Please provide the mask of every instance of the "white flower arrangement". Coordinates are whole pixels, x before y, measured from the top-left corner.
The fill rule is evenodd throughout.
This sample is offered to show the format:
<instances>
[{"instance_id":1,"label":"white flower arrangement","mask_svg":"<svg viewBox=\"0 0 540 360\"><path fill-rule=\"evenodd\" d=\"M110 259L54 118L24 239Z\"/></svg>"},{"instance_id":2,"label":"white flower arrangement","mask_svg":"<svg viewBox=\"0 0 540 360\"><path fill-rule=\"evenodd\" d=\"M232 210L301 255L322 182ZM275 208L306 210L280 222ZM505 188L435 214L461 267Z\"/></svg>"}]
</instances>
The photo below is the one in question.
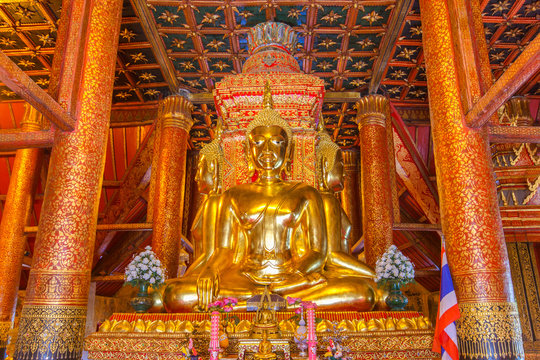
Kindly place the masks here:
<instances>
[{"instance_id":1,"label":"white flower arrangement","mask_svg":"<svg viewBox=\"0 0 540 360\"><path fill-rule=\"evenodd\" d=\"M163 269L160 261L152 250L151 246L147 246L143 252L134 257L125 270L125 281L133 286L137 286L144 283L148 284L150 287L157 288L164 282L165 276L165 270Z\"/></svg>"},{"instance_id":2,"label":"white flower arrangement","mask_svg":"<svg viewBox=\"0 0 540 360\"><path fill-rule=\"evenodd\" d=\"M398 280L402 285L413 282L415 273L414 271L414 267L409 258L402 254L395 245L391 245L379 260L378 258L375 269L376 275L375 281L381 286L392 280Z\"/></svg>"}]
</instances>

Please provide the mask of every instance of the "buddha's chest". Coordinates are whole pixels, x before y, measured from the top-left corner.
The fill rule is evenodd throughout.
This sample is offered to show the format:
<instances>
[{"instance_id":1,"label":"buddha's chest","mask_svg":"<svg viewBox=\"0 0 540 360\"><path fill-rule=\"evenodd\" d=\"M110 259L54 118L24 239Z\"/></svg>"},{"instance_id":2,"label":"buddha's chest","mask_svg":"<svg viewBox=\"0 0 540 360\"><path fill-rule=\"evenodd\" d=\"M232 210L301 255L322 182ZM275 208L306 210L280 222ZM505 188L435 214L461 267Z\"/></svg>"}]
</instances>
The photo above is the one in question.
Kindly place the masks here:
<instances>
[{"instance_id":1,"label":"buddha's chest","mask_svg":"<svg viewBox=\"0 0 540 360\"><path fill-rule=\"evenodd\" d=\"M272 196L258 195L254 194L249 200L240 204L237 216L240 221L241 225L249 229L259 228L261 227L267 230L278 231L285 228L295 227L297 222L301 215L303 207L300 199L289 198L285 196Z\"/></svg>"}]
</instances>

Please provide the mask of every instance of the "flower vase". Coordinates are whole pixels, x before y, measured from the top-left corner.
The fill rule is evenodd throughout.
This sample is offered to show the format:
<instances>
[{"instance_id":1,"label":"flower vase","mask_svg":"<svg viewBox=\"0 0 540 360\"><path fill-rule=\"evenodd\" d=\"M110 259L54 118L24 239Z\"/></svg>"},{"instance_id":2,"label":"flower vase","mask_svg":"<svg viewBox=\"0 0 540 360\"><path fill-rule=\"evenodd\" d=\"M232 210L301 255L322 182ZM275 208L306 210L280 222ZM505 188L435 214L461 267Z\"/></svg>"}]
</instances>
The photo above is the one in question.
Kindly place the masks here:
<instances>
[{"instance_id":1,"label":"flower vase","mask_svg":"<svg viewBox=\"0 0 540 360\"><path fill-rule=\"evenodd\" d=\"M297 347L299 351L299 356L302 357L307 357L307 339L306 341L307 335L307 330L306 323L303 316L303 310L300 314L300 318L299 325L297 328L295 338L294 336L294 340L296 343Z\"/></svg>"},{"instance_id":2,"label":"flower vase","mask_svg":"<svg viewBox=\"0 0 540 360\"><path fill-rule=\"evenodd\" d=\"M408 303L408 300L406 296L402 294L401 289L401 280L388 280L388 287L389 293L385 300L386 304L390 307L391 311L403 311L405 307Z\"/></svg>"},{"instance_id":3,"label":"flower vase","mask_svg":"<svg viewBox=\"0 0 540 360\"><path fill-rule=\"evenodd\" d=\"M136 296L130 300L130 305L132 306L136 313L144 313L148 311L152 306L153 300L151 296L149 296L148 291L149 285L147 282L139 284L139 290Z\"/></svg>"}]
</instances>

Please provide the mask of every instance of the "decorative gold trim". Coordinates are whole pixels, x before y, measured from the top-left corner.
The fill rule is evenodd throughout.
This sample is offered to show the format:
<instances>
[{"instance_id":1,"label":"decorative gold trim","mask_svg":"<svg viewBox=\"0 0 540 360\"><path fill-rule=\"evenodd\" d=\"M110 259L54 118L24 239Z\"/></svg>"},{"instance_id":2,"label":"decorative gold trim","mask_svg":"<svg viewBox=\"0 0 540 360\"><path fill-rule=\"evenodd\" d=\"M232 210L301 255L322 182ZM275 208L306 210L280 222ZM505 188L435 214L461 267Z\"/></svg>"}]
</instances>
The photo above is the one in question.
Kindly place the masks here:
<instances>
[{"instance_id":1,"label":"decorative gold trim","mask_svg":"<svg viewBox=\"0 0 540 360\"><path fill-rule=\"evenodd\" d=\"M179 127L189 132L193 124L193 120L191 114L193 108L193 104L183 96L177 95L173 95L164 99L160 104L160 110L163 128L174 127Z\"/></svg>"},{"instance_id":2,"label":"decorative gold trim","mask_svg":"<svg viewBox=\"0 0 540 360\"><path fill-rule=\"evenodd\" d=\"M63 305L50 306L46 305L25 305L22 310L19 325L19 335L14 358L20 360L31 360L51 358L58 359L75 359L80 358L83 348L83 339L85 331L86 313L86 307L71 306Z\"/></svg>"},{"instance_id":3,"label":"decorative gold trim","mask_svg":"<svg viewBox=\"0 0 540 360\"><path fill-rule=\"evenodd\" d=\"M0 321L0 348L4 348L6 347L9 334L9 332L11 329L11 325L12 325L11 321Z\"/></svg>"},{"instance_id":4,"label":"decorative gold trim","mask_svg":"<svg viewBox=\"0 0 540 360\"><path fill-rule=\"evenodd\" d=\"M535 255L533 250L531 244L521 243L517 243L517 248L526 296L525 300L528 311L528 315L530 317L535 339L540 338L540 295L538 291L539 286L538 277L538 269L535 265Z\"/></svg>"},{"instance_id":5,"label":"decorative gold trim","mask_svg":"<svg viewBox=\"0 0 540 360\"><path fill-rule=\"evenodd\" d=\"M484 303L463 303L459 304L461 313L461 317L457 324L458 341L460 350L460 359L488 360L489 359L524 359L524 352L521 329L519 325L519 316L517 306L515 302L486 302Z\"/></svg>"},{"instance_id":6,"label":"decorative gold trim","mask_svg":"<svg viewBox=\"0 0 540 360\"><path fill-rule=\"evenodd\" d=\"M178 349L188 344L189 338L193 338L194 344L200 355L204 357L208 356L209 334L166 333L93 333L85 339L85 348L89 353L89 358L94 360L101 359L116 359L121 358L129 360L158 359L178 359ZM432 359L437 358L436 354L431 352L433 337L433 330L409 330L403 331L349 332L346 339L342 345L346 346L350 349L352 358L375 359L387 358L392 359ZM238 343L250 335L245 334L229 334L230 345L227 349L228 354L237 354L239 349ZM282 338L289 340L292 345L291 350L295 351L296 347L293 343L293 333L285 333ZM318 345L318 352L326 351L324 342L320 341ZM319 339L328 336L328 332L316 334Z\"/></svg>"},{"instance_id":7,"label":"decorative gold trim","mask_svg":"<svg viewBox=\"0 0 540 360\"><path fill-rule=\"evenodd\" d=\"M507 248L512 279L513 288L515 293L516 301L520 317L520 321L522 332L523 342L530 342L534 340L532 329L528 312L527 299L525 293L525 289L523 279L523 275L520 266L520 262L517 249L517 243L507 243Z\"/></svg>"},{"instance_id":8,"label":"decorative gold trim","mask_svg":"<svg viewBox=\"0 0 540 360\"><path fill-rule=\"evenodd\" d=\"M357 121L359 129L367 125L378 125L386 128L386 118L389 112L389 103L387 98L381 95L370 95L360 99L357 103Z\"/></svg>"},{"instance_id":9,"label":"decorative gold trim","mask_svg":"<svg viewBox=\"0 0 540 360\"><path fill-rule=\"evenodd\" d=\"M359 151L356 149L348 149L342 151L343 161L345 169L345 170L354 171L359 171Z\"/></svg>"},{"instance_id":10,"label":"decorative gold trim","mask_svg":"<svg viewBox=\"0 0 540 360\"><path fill-rule=\"evenodd\" d=\"M26 131L38 131L42 129L42 117L41 113L36 110L33 106L28 103L24 103L24 108L25 110L23 118L21 122L21 128Z\"/></svg>"}]
</instances>

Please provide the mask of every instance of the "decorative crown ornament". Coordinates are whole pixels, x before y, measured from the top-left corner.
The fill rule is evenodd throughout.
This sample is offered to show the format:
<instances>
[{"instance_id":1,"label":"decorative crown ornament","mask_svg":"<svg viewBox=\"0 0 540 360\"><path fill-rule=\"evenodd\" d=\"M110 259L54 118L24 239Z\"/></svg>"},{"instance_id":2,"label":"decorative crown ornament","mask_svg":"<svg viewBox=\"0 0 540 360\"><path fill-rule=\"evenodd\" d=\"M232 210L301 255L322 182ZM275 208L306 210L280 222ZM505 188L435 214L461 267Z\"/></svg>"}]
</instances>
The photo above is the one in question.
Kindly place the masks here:
<instances>
[{"instance_id":1,"label":"decorative crown ornament","mask_svg":"<svg viewBox=\"0 0 540 360\"><path fill-rule=\"evenodd\" d=\"M297 43L297 36L293 29L288 24L273 22L266 22L257 25L250 29L248 36L248 43L250 55L255 53L267 47L279 48L290 54L294 53Z\"/></svg>"},{"instance_id":2,"label":"decorative crown ornament","mask_svg":"<svg viewBox=\"0 0 540 360\"><path fill-rule=\"evenodd\" d=\"M282 118L278 111L275 110L273 106L273 101L270 86L268 81L266 81L264 90L263 101L263 109L259 111L259 112L249 124L246 130L246 134L249 134L255 127L262 126L270 126L274 125L282 128L286 132L289 144L293 141L292 130L290 126L287 121Z\"/></svg>"}]
</instances>

